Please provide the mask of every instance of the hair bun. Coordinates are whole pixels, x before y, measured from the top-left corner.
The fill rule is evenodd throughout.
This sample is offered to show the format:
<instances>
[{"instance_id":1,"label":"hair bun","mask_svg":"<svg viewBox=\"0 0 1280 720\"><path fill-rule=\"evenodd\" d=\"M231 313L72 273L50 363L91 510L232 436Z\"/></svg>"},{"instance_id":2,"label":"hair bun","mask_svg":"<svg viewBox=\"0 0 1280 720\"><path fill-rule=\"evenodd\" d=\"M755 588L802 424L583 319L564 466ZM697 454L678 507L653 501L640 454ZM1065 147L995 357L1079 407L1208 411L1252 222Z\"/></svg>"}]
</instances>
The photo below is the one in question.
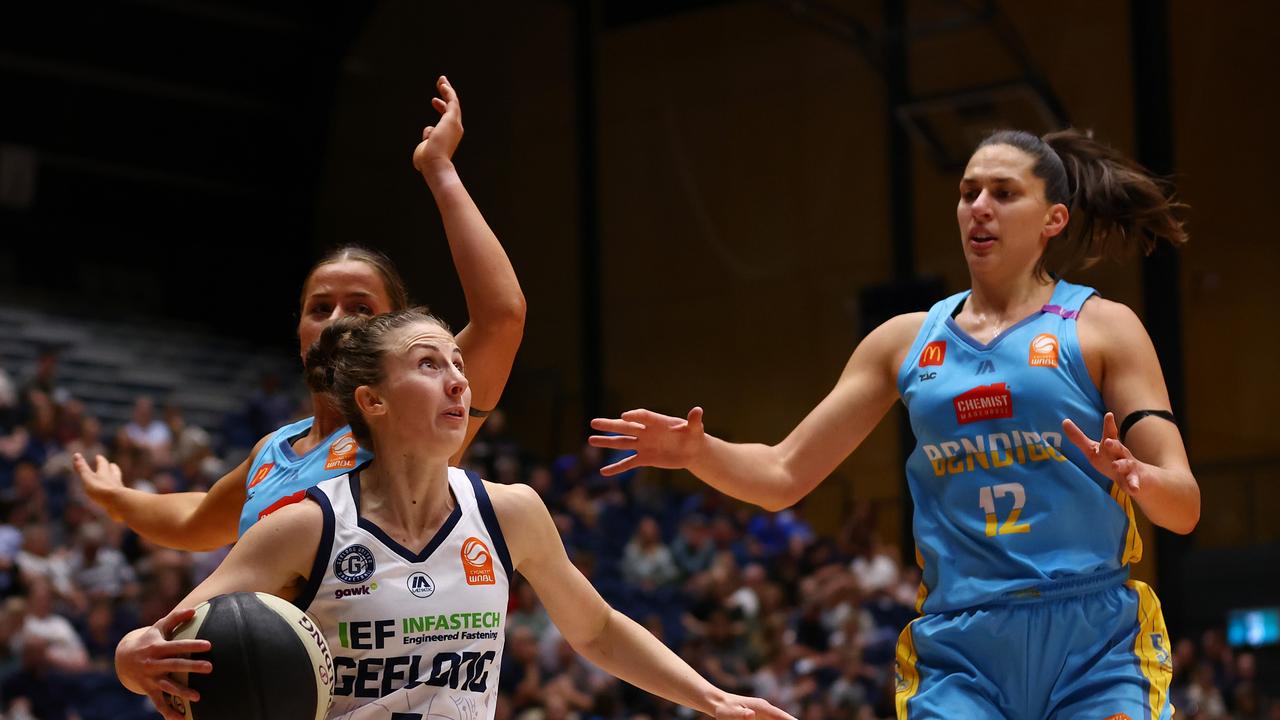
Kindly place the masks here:
<instances>
[{"instance_id":1,"label":"hair bun","mask_svg":"<svg viewBox=\"0 0 1280 720\"><path fill-rule=\"evenodd\" d=\"M351 341L352 335L367 324L368 319L362 316L347 316L338 319L323 330L318 338L308 350L304 362L306 383L313 392L322 393L332 393L335 383L337 354Z\"/></svg>"}]
</instances>

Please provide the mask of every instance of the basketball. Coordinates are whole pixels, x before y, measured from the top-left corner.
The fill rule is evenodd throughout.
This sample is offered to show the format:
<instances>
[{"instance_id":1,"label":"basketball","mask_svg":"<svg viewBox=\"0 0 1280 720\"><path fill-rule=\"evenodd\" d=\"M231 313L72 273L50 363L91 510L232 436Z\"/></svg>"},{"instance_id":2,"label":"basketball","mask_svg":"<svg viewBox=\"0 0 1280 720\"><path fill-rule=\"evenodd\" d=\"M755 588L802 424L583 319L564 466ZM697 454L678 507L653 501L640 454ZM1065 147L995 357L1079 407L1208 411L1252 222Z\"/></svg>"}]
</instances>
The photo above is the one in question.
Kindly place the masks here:
<instances>
[{"instance_id":1,"label":"basketball","mask_svg":"<svg viewBox=\"0 0 1280 720\"><path fill-rule=\"evenodd\" d=\"M167 695L169 704L186 717L201 720L323 720L330 706L334 681L331 656L320 627L307 614L285 600L265 593L238 592L218 596L197 606L195 616L176 630L171 640L200 639L211 642L211 651L193 656L212 662L212 673L176 677L200 693L200 701L193 703Z\"/></svg>"}]
</instances>

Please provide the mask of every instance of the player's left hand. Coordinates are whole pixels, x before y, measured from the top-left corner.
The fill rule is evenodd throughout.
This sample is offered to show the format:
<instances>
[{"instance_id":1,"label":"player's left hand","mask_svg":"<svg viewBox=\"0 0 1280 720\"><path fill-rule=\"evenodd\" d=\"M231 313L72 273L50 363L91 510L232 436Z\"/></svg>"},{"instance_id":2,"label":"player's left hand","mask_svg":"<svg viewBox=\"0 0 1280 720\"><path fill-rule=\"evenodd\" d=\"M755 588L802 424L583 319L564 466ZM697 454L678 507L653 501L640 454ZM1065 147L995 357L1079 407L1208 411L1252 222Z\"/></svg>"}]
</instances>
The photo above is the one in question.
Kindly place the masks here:
<instances>
[{"instance_id":1,"label":"player's left hand","mask_svg":"<svg viewBox=\"0 0 1280 720\"><path fill-rule=\"evenodd\" d=\"M796 720L793 716L775 707L763 699L736 695L727 695L723 701L715 706L715 717L719 720Z\"/></svg>"},{"instance_id":2,"label":"player's left hand","mask_svg":"<svg viewBox=\"0 0 1280 720\"><path fill-rule=\"evenodd\" d=\"M462 116L461 106L458 96L445 76L440 76L436 83L436 88L441 97L432 98L432 107L442 114L440 120L434 125L430 125L424 128L421 141L417 146L413 154L413 166L425 176L442 165L448 165L463 135Z\"/></svg>"},{"instance_id":3,"label":"player's left hand","mask_svg":"<svg viewBox=\"0 0 1280 720\"><path fill-rule=\"evenodd\" d=\"M1091 440L1070 418L1063 421L1062 426L1067 437L1083 453L1095 470L1110 478L1132 497L1139 495L1146 479L1151 475L1150 466L1136 459L1133 455L1120 441L1114 413L1108 412L1104 417L1102 438L1098 441Z\"/></svg>"}]
</instances>

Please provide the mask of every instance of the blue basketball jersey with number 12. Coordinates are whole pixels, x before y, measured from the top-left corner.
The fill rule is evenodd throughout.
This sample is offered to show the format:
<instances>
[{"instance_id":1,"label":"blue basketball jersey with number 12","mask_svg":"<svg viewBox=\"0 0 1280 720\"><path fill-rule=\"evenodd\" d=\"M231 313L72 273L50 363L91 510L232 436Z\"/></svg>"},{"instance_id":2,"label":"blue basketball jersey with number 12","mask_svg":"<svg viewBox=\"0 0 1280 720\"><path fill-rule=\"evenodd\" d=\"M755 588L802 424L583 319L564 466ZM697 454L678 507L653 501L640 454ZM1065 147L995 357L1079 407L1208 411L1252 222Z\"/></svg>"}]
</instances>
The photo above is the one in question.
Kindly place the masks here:
<instances>
[{"instance_id":1,"label":"blue basketball jersey with number 12","mask_svg":"<svg viewBox=\"0 0 1280 720\"><path fill-rule=\"evenodd\" d=\"M240 537L259 520L280 507L303 500L308 489L326 480L346 473L372 459L372 453L358 446L349 426L345 425L337 429L314 448L300 456L294 450L292 444L310 431L315 418L309 417L278 429L263 446L253 461L246 480L246 501L242 508L238 532Z\"/></svg>"},{"instance_id":2,"label":"blue basketball jersey with number 12","mask_svg":"<svg viewBox=\"0 0 1280 720\"><path fill-rule=\"evenodd\" d=\"M1058 280L1050 303L984 345L963 332L952 316L968 296L967 290L933 305L899 373L899 388L918 442L906 465L909 486L915 503L914 531L923 578L918 607L924 613L958 610L1010 598L1036 596L1039 588L1120 568L1138 560L1142 554L1129 496L1093 468L1064 436L1061 421L1069 417L1090 437L1099 438L1105 409L1099 392L1089 376L1077 340L1076 317L1096 290Z\"/></svg>"}]
</instances>

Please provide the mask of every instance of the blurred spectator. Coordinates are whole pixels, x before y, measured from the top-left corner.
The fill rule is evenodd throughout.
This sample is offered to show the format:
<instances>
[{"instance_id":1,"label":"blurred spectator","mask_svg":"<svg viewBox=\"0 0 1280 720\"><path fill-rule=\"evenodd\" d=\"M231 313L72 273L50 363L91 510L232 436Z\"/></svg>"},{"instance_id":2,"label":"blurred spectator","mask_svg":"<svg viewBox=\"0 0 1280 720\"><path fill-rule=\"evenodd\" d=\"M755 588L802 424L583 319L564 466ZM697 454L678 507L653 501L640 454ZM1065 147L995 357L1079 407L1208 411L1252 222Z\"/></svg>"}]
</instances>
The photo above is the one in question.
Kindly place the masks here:
<instances>
[{"instance_id":1,"label":"blurred spectator","mask_svg":"<svg viewBox=\"0 0 1280 720\"><path fill-rule=\"evenodd\" d=\"M207 455L211 447L211 435L201 427L187 423L180 407L171 403L165 407L165 424L172 439L171 450L171 460L173 465L181 465L194 457L199 461Z\"/></svg>"},{"instance_id":2,"label":"blurred spectator","mask_svg":"<svg viewBox=\"0 0 1280 720\"><path fill-rule=\"evenodd\" d=\"M681 520L679 533L671 547L672 558L683 577L687 578L709 569L716 553L710 530L707 525L706 518L700 515L688 515Z\"/></svg>"},{"instance_id":3,"label":"blurred spectator","mask_svg":"<svg viewBox=\"0 0 1280 720\"><path fill-rule=\"evenodd\" d=\"M68 564L71 576L77 590L93 599L104 599L113 601L134 596L137 590L135 572L118 549L106 545L107 536L102 524L91 522L83 525L79 532L79 542L75 552L71 554Z\"/></svg>"},{"instance_id":4,"label":"blurred spectator","mask_svg":"<svg viewBox=\"0 0 1280 720\"><path fill-rule=\"evenodd\" d=\"M13 466L12 486L4 491L0 492L0 499L9 509L9 520L16 525L24 525L28 523L44 521L49 518L49 503L38 465L28 460L21 460Z\"/></svg>"},{"instance_id":5,"label":"blurred spectator","mask_svg":"<svg viewBox=\"0 0 1280 720\"><path fill-rule=\"evenodd\" d=\"M20 668L6 679L0 689L4 709L13 720L70 720L75 717L71 710L72 689L66 678L60 675L51 661L51 649L47 640L38 635L23 633L17 643L21 664Z\"/></svg>"},{"instance_id":6,"label":"blurred spectator","mask_svg":"<svg viewBox=\"0 0 1280 720\"><path fill-rule=\"evenodd\" d=\"M159 466L167 465L170 455L170 450L173 439L169 426L155 416L154 401L148 396L143 395L135 399L130 422L124 426L123 431L133 445L148 450L152 461Z\"/></svg>"},{"instance_id":7,"label":"blurred spectator","mask_svg":"<svg viewBox=\"0 0 1280 720\"><path fill-rule=\"evenodd\" d=\"M70 400L70 393L57 384L59 352L56 348L44 348L38 354L31 376L26 379L19 393L19 398L22 409L21 420L26 422L33 416L32 399L38 395L50 400L53 405L60 405Z\"/></svg>"},{"instance_id":8,"label":"blurred spectator","mask_svg":"<svg viewBox=\"0 0 1280 720\"><path fill-rule=\"evenodd\" d=\"M25 616L17 638L18 643L26 643L34 638L43 641L41 647L45 654L48 667L65 672L76 672L86 669L88 658L84 647L72 624L64 617L54 612L54 594L50 584L38 578L30 583Z\"/></svg>"},{"instance_id":9,"label":"blurred spectator","mask_svg":"<svg viewBox=\"0 0 1280 720\"><path fill-rule=\"evenodd\" d=\"M1225 720L1227 716L1225 702L1221 693L1215 682L1213 665L1208 662L1201 662L1193 672L1192 681L1186 692L1187 707L1186 712L1199 720Z\"/></svg>"},{"instance_id":10,"label":"blurred spectator","mask_svg":"<svg viewBox=\"0 0 1280 720\"><path fill-rule=\"evenodd\" d=\"M641 520L631 541L626 546L623 564L624 576L629 583L640 591L650 593L673 582L678 576L678 571L668 549L662 541L661 530L654 518L646 515Z\"/></svg>"},{"instance_id":11,"label":"blurred spectator","mask_svg":"<svg viewBox=\"0 0 1280 720\"><path fill-rule=\"evenodd\" d=\"M23 546L16 559L23 583L30 587L39 582L47 583L62 597L68 597L73 593L66 551L55 546L48 523L35 521L27 523L23 530Z\"/></svg>"}]
</instances>

